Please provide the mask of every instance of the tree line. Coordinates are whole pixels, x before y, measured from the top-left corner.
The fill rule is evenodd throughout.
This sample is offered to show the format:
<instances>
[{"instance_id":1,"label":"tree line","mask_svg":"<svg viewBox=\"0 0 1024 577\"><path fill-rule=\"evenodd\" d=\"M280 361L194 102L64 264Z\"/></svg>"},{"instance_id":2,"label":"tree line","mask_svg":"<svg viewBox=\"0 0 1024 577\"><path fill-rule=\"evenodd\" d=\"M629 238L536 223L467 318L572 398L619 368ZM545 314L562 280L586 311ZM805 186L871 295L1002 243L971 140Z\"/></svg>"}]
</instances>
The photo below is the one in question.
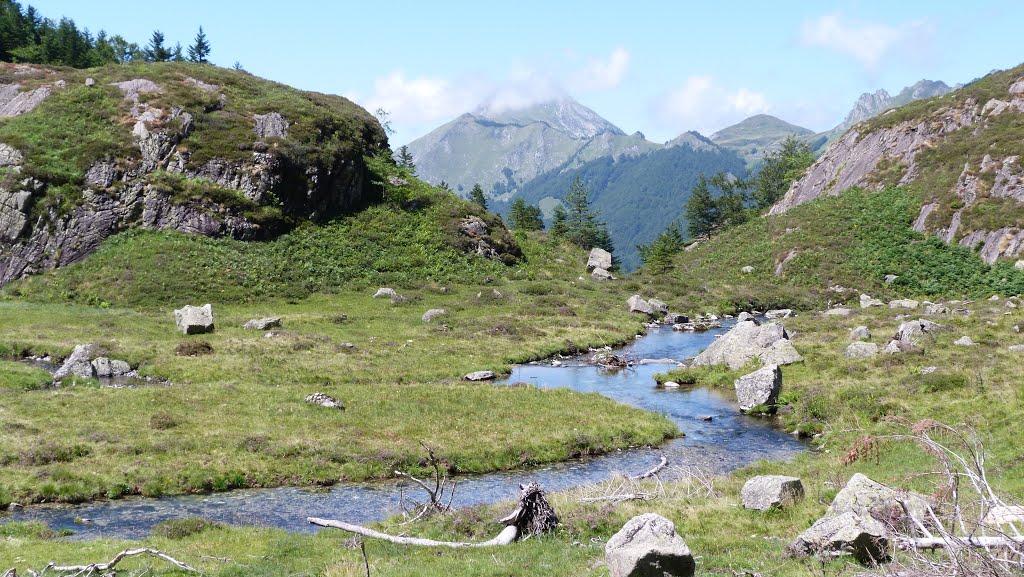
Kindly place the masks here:
<instances>
[{"instance_id":1,"label":"tree line","mask_svg":"<svg viewBox=\"0 0 1024 577\"><path fill-rule=\"evenodd\" d=\"M71 18L62 18L58 21L43 17L31 4L24 8L16 0L0 0L0 61L53 65L80 68L89 68L113 63L178 61L207 62L212 47L201 26L194 40L186 49L178 42L173 46L167 44L164 34L159 31L154 31L148 44L140 47L137 43L130 42L120 35L110 35L102 29L94 35L87 29L80 29Z\"/></svg>"}]
</instances>

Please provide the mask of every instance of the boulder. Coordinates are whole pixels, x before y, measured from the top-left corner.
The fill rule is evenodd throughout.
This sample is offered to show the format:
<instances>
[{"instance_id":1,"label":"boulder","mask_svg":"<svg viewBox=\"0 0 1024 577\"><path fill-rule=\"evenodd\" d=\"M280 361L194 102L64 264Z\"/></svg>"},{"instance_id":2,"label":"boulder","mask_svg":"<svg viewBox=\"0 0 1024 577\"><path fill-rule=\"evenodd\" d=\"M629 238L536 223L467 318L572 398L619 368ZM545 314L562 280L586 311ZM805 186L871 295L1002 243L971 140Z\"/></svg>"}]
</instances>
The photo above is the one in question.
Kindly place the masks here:
<instances>
[{"instance_id":1,"label":"boulder","mask_svg":"<svg viewBox=\"0 0 1024 577\"><path fill-rule=\"evenodd\" d=\"M850 339L855 341L862 340L867 340L871 338L871 334L869 328L863 325L855 328L851 330L850 335Z\"/></svg>"},{"instance_id":2,"label":"boulder","mask_svg":"<svg viewBox=\"0 0 1024 577\"><path fill-rule=\"evenodd\" d=\"M957 340L952 344L959 346L974 346L977 344L968 336L964 336Z\"/></svg>"},{"instance_id":3,"label":"boulder","mask_svg":"<svg viewBox=\"0 0 1024 577\"><path fill-rule=\"evenodd\" d=\"M774 319L783 318L787 318L793 316L793 312L792 309L773 309L765 312L765 317L770 320Z\"/></svg>"},{"instance_id":4,"label":"boulder","mask_svg":"<svg viewBox=\"0 0 1024 577\"><path fill-rule=\"evenodd\" d=\"M720 364L725 364L734 370L739 369L755 358L767 365L773 364L783 365L801 361L802 358L790 342L783 325L776 323L768 323L760 325L752 321L743 321L737 323L732 329L715 341L692 361L695 366L706 366Z\"/></svg>"},{"instance_id":5,"label":"boulder","mask_svg":"<svg viewBox=\"0 0 1024 577\"><path fill-rule=\"evenodd\" d=\"M1024 345L1019 344L1017 345L1010 345L1008 348L1009 351L1014 352L1024 352Z\"/></svg>"},{"instance_id":6,"label":"boulder","mask_svg":"<svg viewBox=\"0 0 1024 577\"><path fill-rule=\"evenodd\" d=\"M895 354L909 351L913 349L913 343L906 341L895 340L891 340L884 348L883 351L888 354Z\"/></svg>"},{"instance_id":7,"label":"boulder","mask_svg":"<svg viewBox=\"0 0 1024 577\"><path fill-rule=\"evenodd\" d=\"M111 359L110 362L111 376L121 376L126 375L132 371L131 366L125 361L121 360Z\"/></svg>"},{"instance_id":8,"label":"boulder","mask_svg":"<svg viewBox=\"0 0 1024 577\"><path fill-rule=\"evenodd\" d=\"M906 321L901 324L893 338L895 340L911 344L927 333L932 333L942 327L934 322L922 319Z\"/></svg>"},{"instance_id":9,"label":"boulder","mask_svg":"<svg viewBox=\"0 0 1024 577\"><path fill-rule=\"evenodd\" d=\"M314 405L326 408L335 408L341 410L345 410L345 406L341 402L334 398L321 392L317 392L307 396L305 399L306 402Z\"/></svg>"},{"instance_id":10,"label":"boulder","mask_svg":"<svg viewBox=\"0 0 1024 577\"><path fill-rule=\"evenodd\" d=\"M607 270L602 268L595 268L591 273L592 279L597 280L614 280L614 276Z\"/></svg>"},{"instance_id":11,"label":"boulder","mask_svg":"<svg viewBox=\"0 0 1024 577\"><path fill-rule=\"evenodd\" d=\"M464 376L464 379L470 381L477 381L490 380L495 378L495 372L488 370L483 371L477 371L469 373Z\"/></svg>"},{"instance_id":12,"label":"boulder","mask_svg":"<svg viewBox=\"0 0 1024 577\"><path fill-rule=\"evenodd\" d=\"M668 312L664 318L664 323L673 325L685 323L689 322L688 316L680 313Z\"/></svg>"},{"instance_id":13,"label":"boulder","mask_svg":"<svg viewBox=\"0 0 1024 577\"><path fill-rule=\"evenodd\" d=\"M655 312L652 306L638 295L633 295L626 301L630 312L635 313L639 313L651 315Z\"/></svg>"},{"instance_id":14,"label":"boulder","mask_svg":"<svg viewBox=\"0 0 1024 577\"><path fill-rule=\"evenodd\" d=\"M289 123L282 115L276 112L259 115L253 115L254 124L254 131L259 138L286 138L288 134Z\"/></svg>"},{"instance_id":15,"label":"boulder","mask_svg":"<svg viewBox=\"0 0 1024 577\"><path fill-rule=\"evenodd\" d=\"M598 268L607 271L612 268L612 254L609 252L601 248L593 248L590 252L586 268L587 272L591 272Z\"/></svg>"},{"instance_id":16,"label":"boulder","mask_svg":"<svg viewBox=\"0 0 1024 577\"><path fill-rule=\"evenodd\" d=\"M836 307L825 311L823 314L831 316L848 316L852 314L852 309L841 307Z\"/></svg>"},{"instance_id":17,"label":"boulder","mask_svg":"<svg viewBox=\"0 0 1024 577\"><path fill-rule=\"evenodd\" d=\"M187 335L210 333L214 332L214 320L211 304L206 304L201 307L197 307L189 305L174 311L177 326L178 330Z\"/></svg>"},{"instance_id":18,"label":"boulder","mask_svg":"<svg viewBox=\"0 0 1024 577\"><path fill-rule=\"evenodd\" d=\"M775 405L782 387L782 373L779 365L770 365L734 380L734 386L740 410L744 412L758 405L771 406Z\"/></svg>"},{"instance_id":19,"label":"boulder","mask_svg":"<svg viewBox=\"0 0 1024 577\"><path fill-rule=\"evenodd\" d=\"M281 321L280 317L264 317L266 318L253 319L246 322L243 326L244 329L257 330L267 330L271 328L281 327Z\"/></svg>"},{"instance_id":20,"label":"boulder","mask_svg":"<svg viewBox=\"0 0 1024 577\"><path fill-rule=\"evenodd\" d=\"M695 561L686 543L675 531L675 525L669 520L652 512L634 517L624 525L622 529L610 538L605 547L605 559L609 569L609 577L650 577L676 576L689 577L693 575L695 570Z\"/></svg>"},{"instance_id":21,"label":"boulder","mask_svg":"<svg viewBox=\"0 0 1024 577\"><path fill-rule=\"evenodd\" d=\"M949 314L950 310L949 307L943 304L927 304L925 308L925 315L932 315Z\"/></svg>"},{"instance_id":22,"label":"boulder","mask_svg":"<svg viewBox=\"0 0 1024 577\"><path fill-rule=\"evenodd\" d=\"M98 357L92 360L91 364L93 368L93 375L98 378L111 377L112 375L112 371L110 359L106 357Z\"/></svg>"},{"instance_id":23,"label":"boulder","mask_svg":"<svg viewBox=\"0 0 1024 577\"><path fill-rule=\"evenodd\" d=\"M868 342L853 342L847 346L844 355L847 358L868 358L876 356L879 352L879 348L877 344Z\"/></svg>"},{"instance_id":24,"label":"boulder","mask_svg":"<svg viewBox=\"0 0 1024 577\"><path fill-rule=\"evenodd\" d=\"M835 497L827 512L827 516L835 516L850 513L865 517L891 520L895 522L906 519L900 500L905 501L911 514L923 523L928 522L929 517L928 513L929 501L924 495L895 489L874 481L862 474L856 472L846 485ZM913 523L907 519L909 528Z\"/></svg>"},{"instance_id":25,"label":"boulder","mask_svg":"<svg viewBox=\"0 0 1024 577\"><path fill-rule=\"evenodd\" d=\"M394 289L386 287L379 288L374 294L372 298L378 298L383 297L394 298L398 296L396 291Z\"/></svg>"},{"instance_id":26,"label":"boulder","mask_svg":"<svg viewBox=\"0 0 1024 577\"><path fill-rule=\"evenodd\" d=\"M885 284L890 285L894 283L899 277L900 276L892 274L889 274L885 275L884 280Z\"/></svg>"},{"instance_id":27,"label":"boulder","mask_svg":"<svg viewBox=\"0 0 1024 577\"><path fill-rule=\"evenodd\" d=\"M895 309L899 308L906 309L917 309L920 303L918 301L910 299L897 299L889 302L889 309Z\"/></svg>"},{"instance_id":28,"label":"boulder","mask_svg":"<svg viewBox=\"0 0 1024 577\"><path fill-rule=\"evenodd\" d=\"M745 274L753 273L754 269L753 267L748 265L741 268L741 272Z\"/></svg>"},{"instance_id":29,"label":"boulder","mask_svg":"<svg viewBox=\"0 0 1024 577\"><path fill-rule=\"evenodd\" d=\"M1017 270L1024 271L1024 260L1017 260L1014 264L1015 269Z\"/></svg>"},{"instance_id":30,"label":"boulder","mask_svg":"<svg viewBox=\"0 0 1024 577\"><path fill-rule=\"evenodd\" d=\"M749 479L742 488L741 497L744 508L762 511L766 511L773 508L781 508L788 507L804 498L804 488L799 478L779 475L760 475Z\"/></svg>"},{"instance_id":31,"label":"boulder","mask_svg":"<svg viewBox=\"0 0 1024 577\"><path fill-rule=\"evenodd\" d=\"M647 301L649 306L653 309L654 313L664 315L668 313L668 305L662 301L652 298Z\"/></svg>"},{"instance_id":32,"label":"boulder","mask_svg":"<svg viewBox=\"0 0 1024 577\"><path fill-rule=\"evenodd\" d=\"M820 555L829 556L849 554L862 563L868 564L886 559L889 542L888 531L882 523L869 516L862 516L849 511L840 515L823 517L802 533L797 538L789 547L789 553L797 556Z\"/></svg>"},{"instance_id":33,"label":"boulder","mask_svg":"<svg viewBox=\"0 0 1024 577\"><path fill-rule=\"evenodd\" d=\"M69 376L75 376L91 378L95 376L95 369L91 362L96 349L95 345L89 344L81 344L75 346L71 354L65 360L61 367L55 372L53 376L55 380L60 380Z\"/></svg>"},{"instance_id":34,"label":"boulder","mask_svg":"<svg viewBox=\"0 0 1024 577\"><path fill-rule=\"evenodd\" d=\"M756 317L750 313L745 311L739 313L736 318L737 318L737 322L748 321L752 321L759 325L760 323L756 318Z\"/></svg>"},{"instance_id":35,"label":"boulder","mask_svg":"<svg viewBox=\"0 0 1024 577\"><path fill-rule=\"evenodd\" d=\"M860 304L861 308L880 307L884 307L884 302L878 299L873 298L866 294L860 294Z\"/></svg>"},{"instance_id":36,"label":"boulder","mask_svg":"<svg viewBox=\"0 0 1024 577\"><path fill-rule=\"evenodd\" d=\"M445 309L430 309L424 313L422 317L422 322L429 322L435 317L447 315L448 311Z\"/></svg>"}]
</instances>

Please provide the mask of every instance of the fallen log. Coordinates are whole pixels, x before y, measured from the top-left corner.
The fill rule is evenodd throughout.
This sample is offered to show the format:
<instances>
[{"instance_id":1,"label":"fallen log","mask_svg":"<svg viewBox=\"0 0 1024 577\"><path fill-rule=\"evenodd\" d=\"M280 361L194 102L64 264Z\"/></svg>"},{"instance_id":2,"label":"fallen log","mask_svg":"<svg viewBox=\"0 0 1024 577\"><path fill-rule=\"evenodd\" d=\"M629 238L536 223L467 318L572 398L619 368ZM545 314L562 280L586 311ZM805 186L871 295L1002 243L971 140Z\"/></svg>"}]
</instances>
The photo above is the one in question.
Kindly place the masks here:
<instances>
[{"instance_id":1,"label":"fallen log","mask_svg":"<svg viewBox=\"0 0 1024 577\"><path fill-rule=\"evenodd\" d=\"M49 563L43 571L52 571L58 573L72 573L89 575L95 572L103 572L111 570L121 561L126 558L139 555L149 555L157 557L166 561L185 571L199 573L196 569L158 550L149 548L126 549L118 553L108 563L95 563L87 565L75 565L63 566L57 565L53 562Z\"/></svg>"},{"instance_id":2,"label":"fallen log","mask_svg":"<svg viewBox=\"0 0 1024 577\"><path fill-rule=\"evenodd\" d=\"M654 476L666 467L668 463L668 459L664 456L661 456L660 462L654 467L647 471L635 476L630 476L629 479L634 481L641 480Z\"/></svg>"},{"instance_id":3,"label":"fallen log","mask_svg":"<svg viewBox=\"0 0 1024 577\"><path fill-rule=\"evenodd\" d=\"M636 500L650 500L655 498L655 495L646 493L629 493L627 494L613 495L594 497L578 498L578 502L584 503L593 502L602 502L606 501L613 502L618 502Z\"/></svg>"},{"instance_id":4,"label":"fallen log","mask_svg":"<svg viewBox=\"0 0 1024 577\"><path fill-rule=\"evenodd\" d=\"M5 571L1 577L17 577L17 575L16 568L12 568L6 571Z\"/></svg>"},{"instance_id":5,"label":"fallen log","mask_svg":"<svg viewBox=\"0 0 1024 577\"><path fill-rule=\"evenodd\" d=\"M999 536L949 537L951 538L933 537L913 538L901 539L900 542L910 548L917 549L934 549L965 546L977 548L987 548L1008 547L1024 544L1024 536L1013 536L1003 535Z\"/></svg>"},{"instance_id":6,"label":"fallen log","mask_svg":"<svg viewBox=\"0 0 1024 577\"><path fill-rule=\"evenodd\" d=\"M340 521L310 517L306 521L315 525L340 529L367 537L378 539L402 545L436 547L462 548L479 547L487 547L505 545L512 543L518 537L519 531L514 525L507 526L493 539L480 543L464 542L442 541L421 538L394 536L365 527Z\"/></svg>"}]
</instances>

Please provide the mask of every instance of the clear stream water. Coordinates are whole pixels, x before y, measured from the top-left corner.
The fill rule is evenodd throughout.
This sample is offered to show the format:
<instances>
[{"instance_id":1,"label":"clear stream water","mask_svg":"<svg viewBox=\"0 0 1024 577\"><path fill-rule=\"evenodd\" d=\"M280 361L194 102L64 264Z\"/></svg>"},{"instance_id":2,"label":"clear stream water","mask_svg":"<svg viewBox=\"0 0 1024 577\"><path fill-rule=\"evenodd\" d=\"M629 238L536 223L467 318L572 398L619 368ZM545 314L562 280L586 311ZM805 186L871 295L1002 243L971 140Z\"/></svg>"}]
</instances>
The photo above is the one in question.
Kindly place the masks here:
<instances>
[{"instance_id":1,"label":"clear stream water","mask_svg":"<svg viewBox=\"0 0 1024 577\"><path fill-rule=\"evenodd\" d=\"M687 435L655 449L620 450L606 455L523 470L459 477L453 504L460 507L516 499L520 482L537 481L548 490L563 490L608 479L615 472L637 473L653 467L664 454L672 465L690 465L724 473L760 459L787 460L806 446L763 420L739 414L733 397L725 393L702 388L656 389L652 375L672 368L663 364L646 364L612 372L568 358L561 367L543 363L516 366L510 377L495 386L523 381L541 387L565 387L584 392L597 392L622 403L665 414ZM304 521L310 515L360 523L375 522L399 511L401 489L394 481L358 484L343 483L326 490L287 488L238 490L225 493L148 498L136 497L71 506L39 505L0 514L0 522L39 520L56 529L73 529L76 539L115 537L137 539L147 536L155 524L168 519L197 516L236 525L277 527L292 531L313 532L317 529ZM696 355L729 327L701 333L674 332L669 328L652 328L648 335L615 352L631 359L684 359ZM415 488L406 488L406 494L418 498Z\"/></svg>"}]
</instances>

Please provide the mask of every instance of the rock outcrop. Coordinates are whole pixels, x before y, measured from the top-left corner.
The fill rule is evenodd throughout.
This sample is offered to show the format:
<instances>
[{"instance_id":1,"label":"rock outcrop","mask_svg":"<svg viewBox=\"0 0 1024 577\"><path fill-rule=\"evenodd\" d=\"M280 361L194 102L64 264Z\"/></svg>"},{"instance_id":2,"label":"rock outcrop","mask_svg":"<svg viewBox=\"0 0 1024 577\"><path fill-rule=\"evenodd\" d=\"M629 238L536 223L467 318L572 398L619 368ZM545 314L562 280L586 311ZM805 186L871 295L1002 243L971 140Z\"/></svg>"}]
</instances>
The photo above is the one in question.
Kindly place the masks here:
<instances>
[{"instance_id":1,"label":"rock outcrop","mask_svg":"<svg viewBox=\"0 0 1024 577\"><path fill-rule=\"evenodd\" d=\"M685 542L676 532L674 524L667 519L652 512L634 517L624 525L622 529L610 538L605 547L605 559L609 569L609 577L625 577L668 576L691 577L695 570L695 562L693 556Z\"/></svg>"},{"instance_id":2,"label":"rock outcrop","mask_svg":"<svg viewBox=\"0 0 1024 577\"><path fill-rule=\"evenodd\" d=\"M888 531L884 525L870 516L862 516L848 512L841 515L823 517L798 536L788 549L791 554L799 556L817 555L830 556L849 554L862 563L869 564L878 562L887 558L889 543Z\"/></svg>"},{"instance_id":3,"label":"rock outcrop","mask_svg":"<svg viewBox=\"0 0 1024 577\"><path fill-rule=\"evenodd\" d=\"M768 323L760 325L752 321L743 321L738 323L729 331L714 342L694 359L693 364L698 367L719 364L727 364L733 371L740 368L756 358L766 365L785 365L804 360L792 345L782 323Z\"/></svg>"},{"instance_id":4,"label":"rock outcrop","mask_svg":"<svg viewBox=\"0 0 1024 577\"><path fill-rule=\"evenodd\" d=\"M741 500L744 508L761 511L767 511L774 508L782 508L790 506L804 498L804 488L800 479L795 477L779 475L759 475L748 480L744 485L741 492Z\"/></svg>"},{"instance_id":5,"label":"rock outcrop","mask_svg":"<svg viewBox=\"0 0 1024 577\"><path fill-rule=\"evenodd\" d=\"M868 358L876 356L879 351L879 347L877 344L868 342L854 342L849 344L845 350L844 355L847 358Z\"/></svg>"}]
</instances>

